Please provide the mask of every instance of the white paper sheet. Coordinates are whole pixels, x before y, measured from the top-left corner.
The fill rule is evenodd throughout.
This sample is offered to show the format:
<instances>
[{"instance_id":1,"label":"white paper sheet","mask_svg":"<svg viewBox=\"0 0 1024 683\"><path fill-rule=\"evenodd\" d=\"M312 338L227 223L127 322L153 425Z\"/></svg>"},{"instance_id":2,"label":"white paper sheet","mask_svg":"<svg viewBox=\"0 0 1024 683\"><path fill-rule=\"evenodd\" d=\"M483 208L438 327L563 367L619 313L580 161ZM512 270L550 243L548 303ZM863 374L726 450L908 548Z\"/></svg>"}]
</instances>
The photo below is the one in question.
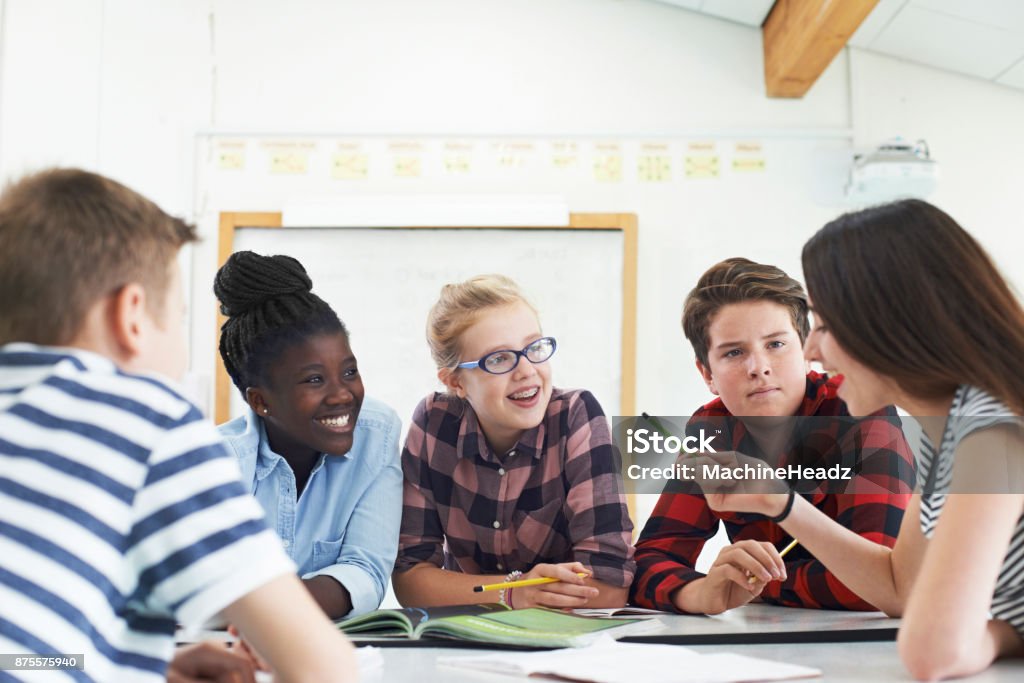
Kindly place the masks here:
<instances>
[{"instance_id":1,"label":"white paper sheet","mask_svg":"<svg viewBox=\"0 0 1024 683\"><path fill-rule=\"evenodd\" d=\"M638 679L648 683L736 683L820 677L822 673L816 669L734 654L700 654L691 649L675 645L619 643L609 637L603 637L588 647L532 653L510 652L468 657L454 656L438 657L439 664L518 676L548 676L595 683L635 683Z\"/></svg>"}]
</instances>

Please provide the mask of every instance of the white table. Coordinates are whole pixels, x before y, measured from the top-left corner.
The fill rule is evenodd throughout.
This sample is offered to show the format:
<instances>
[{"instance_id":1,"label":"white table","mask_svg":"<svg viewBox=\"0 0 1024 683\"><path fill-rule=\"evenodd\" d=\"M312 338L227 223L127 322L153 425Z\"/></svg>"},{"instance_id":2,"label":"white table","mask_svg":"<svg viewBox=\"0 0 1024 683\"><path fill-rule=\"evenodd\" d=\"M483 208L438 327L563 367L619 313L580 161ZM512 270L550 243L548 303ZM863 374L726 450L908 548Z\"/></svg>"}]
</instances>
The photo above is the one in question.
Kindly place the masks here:
<instances>
[{"instance_id":1,"label":"white table","mask_svg":"<svg viewBox=\"0 0 1024 683\"><path fill-rule=\"evenodd\" d=\"M820 669L828 681L872 682L910 680L898 656L895 641L860 642L704 645L688 646L701 653L729 652L807 666ZM827 631L887 628L898 624L898 620L888 619L883 614L794 609L762 605L750 605L715 617L671 616L660 617L667 627L658 634L734 634L783 633L787 631ZM428 647L382 647L383 669L365 675L367 681L431 683L498 683L516 681L515 677L459 669L437 664L438 656L479 655L490 650ZM988 670L967 680L980 683L1017 682L1024 680L1024 659L999 662ZM643 682L643 662L637 662L637 683Z\"/></svg>"}]
</instances>

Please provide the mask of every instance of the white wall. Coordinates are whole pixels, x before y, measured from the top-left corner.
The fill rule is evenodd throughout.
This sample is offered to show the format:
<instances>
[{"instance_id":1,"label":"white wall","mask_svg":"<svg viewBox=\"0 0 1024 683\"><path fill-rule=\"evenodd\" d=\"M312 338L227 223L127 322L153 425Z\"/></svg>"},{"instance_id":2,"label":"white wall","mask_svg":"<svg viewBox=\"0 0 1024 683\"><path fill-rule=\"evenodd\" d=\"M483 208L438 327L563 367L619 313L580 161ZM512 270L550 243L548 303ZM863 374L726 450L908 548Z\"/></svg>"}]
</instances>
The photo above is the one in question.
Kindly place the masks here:
<instances>
[{"instance_id":1,"label":"white wall","mask_svg":"<svg viewBox=\"0 0 1024 683\"><path fill-rule=\"evenodd\" d=\"M1022 183L1024 93L860 51L843 51L802 101L764 98L761 44L758 30L643 0L297 0L287 3L262 0L4 0L0 70L0 173L5 179L48 164L76 164L108 173L150 196L173 212L191 215L211 237L210 217L216 209L279 209L289 190L243 192L224 208L199 185L194 138L199 129L425 136L611 137L645 139L746 136L764 140L770 166L787 167L798 182L639 185L629 182L595 188L594 183L545 184L544 176L474 182L468 191L561 194L573 211L634 211L640 223L638 407L656 414L687 413L707 398L677 324L682 297L705 268L720 258L742 254L799 273L799 248L810 234L845 207L813 197L813 157L788 158L777 138L813 143L820 131L834 147L850 129L857 145L871 145L895 134L927 138L944 174L934 199L980 237L1020 290L1024 284L1024 263L1020 263L1024 218L1017 199ZM210 371L214 336L209 291L214 259L210 240L193 258L193 354L200 375ZM369 183L342 192L451 192L453 185Z\"/></svg>"},{"instance_id":2,"label":"white wall","mask_svg":"<svg viewBox=\"0 0 1024 683\"><path fill-rule=\"evenodd\" d=\"M0 174L6 180L28 171L57 164L81 166L106 173L138 189L172 211L186 214L192 207L191 139L196 127L209 124L211 55L207 22L208 3L119 0L4 0L0 70Z\"/></svg>"},{"instance_id":3,"label":"white wall","mask_svg":"<svg viewBox=\"0 0 1024 683\"><path fill-rule=\"evenodd\" d=\"M1024 182L1024 91L1015 89L858 50L852 50L852 92L855 138L862 145L901 133L928 141L934 158L939 161L941 177L936 192L928 199L946 210L981 241L1019 293L1024 292L1024 263L1019 256L1024 252L1024 204L1020 200Z\"/></svg>"}]
</instances>

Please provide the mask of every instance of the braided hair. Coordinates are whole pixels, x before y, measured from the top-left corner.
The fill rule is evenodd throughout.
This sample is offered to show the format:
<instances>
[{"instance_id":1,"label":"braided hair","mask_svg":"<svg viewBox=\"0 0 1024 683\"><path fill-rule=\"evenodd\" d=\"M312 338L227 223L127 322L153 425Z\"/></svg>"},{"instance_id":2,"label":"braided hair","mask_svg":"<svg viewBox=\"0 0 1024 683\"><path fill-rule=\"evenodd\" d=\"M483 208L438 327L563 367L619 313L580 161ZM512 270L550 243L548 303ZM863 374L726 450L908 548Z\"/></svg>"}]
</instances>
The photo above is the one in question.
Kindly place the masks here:
<instances>
[{"instance_id":1,"label":"braided hair","mask_svg":"<svg viewBox=\"0 0 1024 683\"><path fill-rule=\"evenodd\" d=\"M283 255L265 256L249 251L233 253L216 274L213 288L222 312L228 318L221 328L219 348L225 367L234 384L244 396L248 387L266 385L268 364L290 346L317 334L339 332L348 337L348 331L333 309L312 291L312 281L299 260Z\"/></svg>"}]
</instances>

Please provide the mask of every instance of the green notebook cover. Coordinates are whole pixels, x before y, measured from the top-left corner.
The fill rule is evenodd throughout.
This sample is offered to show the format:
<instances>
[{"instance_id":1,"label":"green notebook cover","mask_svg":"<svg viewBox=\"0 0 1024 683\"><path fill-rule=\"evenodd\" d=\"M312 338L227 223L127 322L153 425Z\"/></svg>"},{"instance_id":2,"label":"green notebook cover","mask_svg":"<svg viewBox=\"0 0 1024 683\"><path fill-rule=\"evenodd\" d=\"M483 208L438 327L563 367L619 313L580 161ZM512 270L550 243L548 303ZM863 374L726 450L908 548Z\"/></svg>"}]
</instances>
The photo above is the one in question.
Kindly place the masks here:
<instances>
[{"instance_id":1,"label":"green notebook cover","mask_svg":"<svg viewBox=\"0 0 1024 683\"><path fill-rule=\"evenodd\" d=\"M552 648L584 646L604 631L614 635L624 634L624 628L643 620L588 617L546 608L532 608L511 610L496 604L428 608L408 608L393 610L380 610L338 622L338 627L347 634L380 637L402 637L413 639L441 638L498 644Z\"/></svg>"}]
</instances>

